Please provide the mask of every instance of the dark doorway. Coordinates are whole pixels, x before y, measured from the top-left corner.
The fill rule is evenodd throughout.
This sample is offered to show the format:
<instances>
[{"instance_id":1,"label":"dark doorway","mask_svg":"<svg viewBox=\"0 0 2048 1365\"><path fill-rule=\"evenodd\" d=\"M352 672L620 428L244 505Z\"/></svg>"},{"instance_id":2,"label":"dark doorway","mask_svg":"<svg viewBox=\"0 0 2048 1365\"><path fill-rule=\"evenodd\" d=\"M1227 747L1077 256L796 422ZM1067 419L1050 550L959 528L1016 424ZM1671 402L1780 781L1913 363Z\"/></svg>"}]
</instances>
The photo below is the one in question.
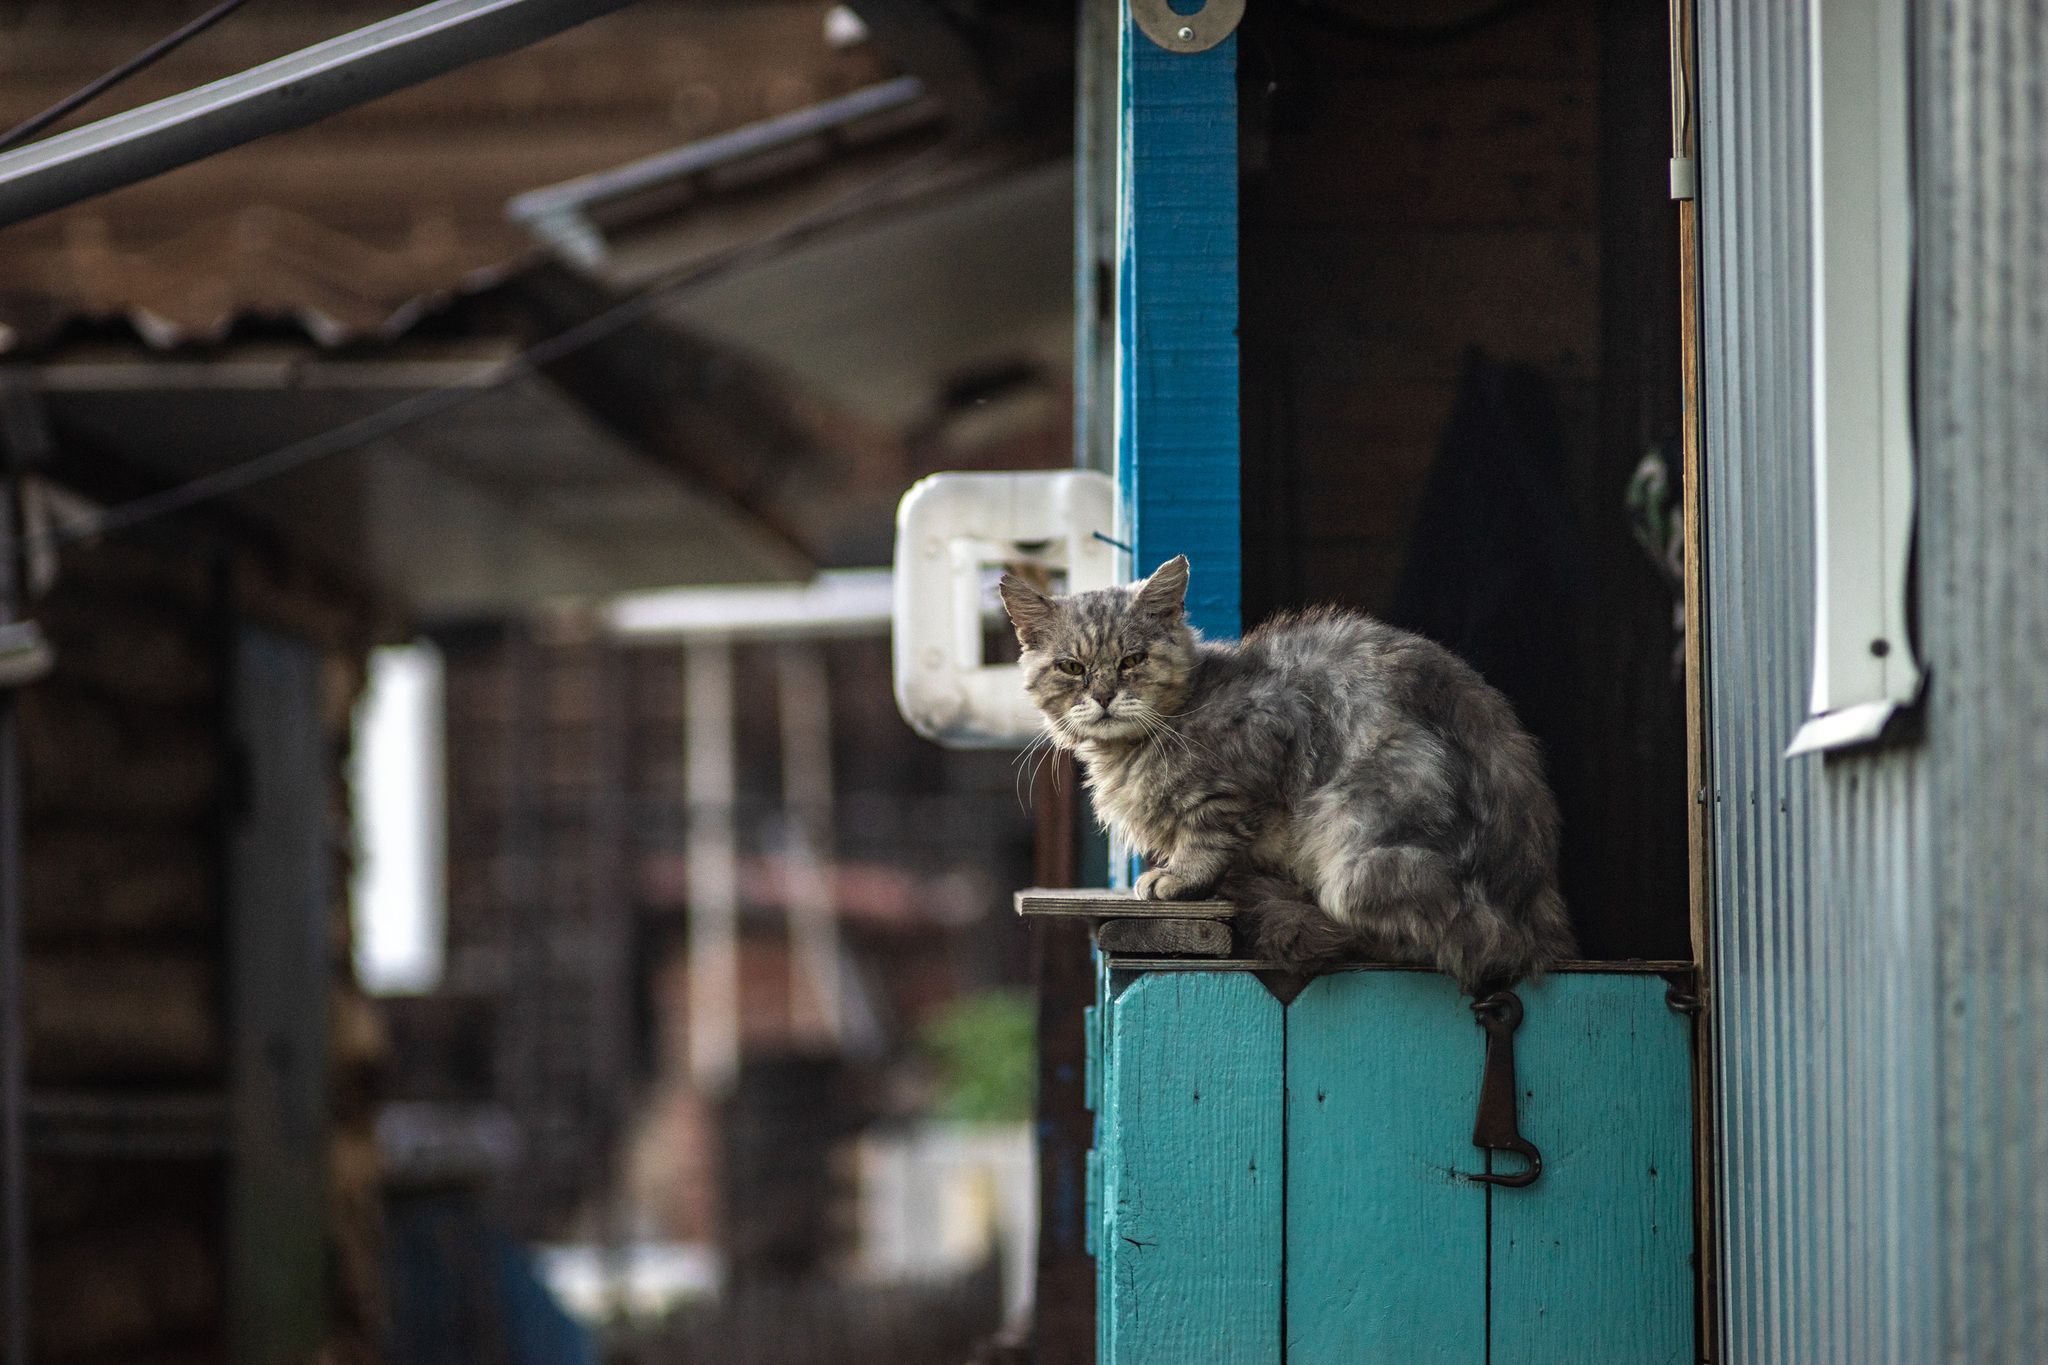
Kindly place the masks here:
<instances>
[{"instance_id":1,"label":"dark doorway","mask_svg":"<svg viewBox=\"0 0 2048 1365\"><path fill-rule=\"evenodd\" d=\"M1565 818L1564 887L1588 957L1688 959L1684 722L1677 579L1663 538L1676 516L1680 387L1677 207L1668 198L1670 92L1665 6L1653 0L1553 0L1505 5L1440 29L1379 27L1373 5L1351 0L1278 0L1252 6L1240 32L1244 611L1248 625L1283 608L1330 601L1369 611L1453 646L1505 691L1544 745Z\"/></svg>"}]
</instances>

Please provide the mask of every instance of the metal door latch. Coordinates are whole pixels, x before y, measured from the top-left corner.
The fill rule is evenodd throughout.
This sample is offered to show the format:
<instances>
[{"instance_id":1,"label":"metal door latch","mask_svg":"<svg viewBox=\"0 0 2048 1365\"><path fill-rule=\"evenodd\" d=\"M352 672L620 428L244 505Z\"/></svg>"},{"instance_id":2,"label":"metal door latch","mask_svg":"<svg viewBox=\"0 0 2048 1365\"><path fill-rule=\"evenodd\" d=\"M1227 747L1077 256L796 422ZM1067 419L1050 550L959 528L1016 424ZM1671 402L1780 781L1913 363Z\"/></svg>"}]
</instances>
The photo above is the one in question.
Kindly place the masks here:
<instances>
[{"instance_id":1,"label":"metal door latch","mask_svg":"<svg viewBox=\"0 0 2048 1365\"><path fill-rule=\"evenodd\" d=\"M1520 1135L1517 1123L1517 1085L1512 1038L1524 1016L1523 1005L1513 991L1501 990L1472 1004L1478 1025L1486 1031L1485 1061L1472 1145L1488 1152L1512 1152L1525 1158L1529 1165L1525 1171L1466 1173L1466 1178L1479 1183L1518 1188L1532 1185L1542 1173L1540 1150Z\"/></svg>"}]
</instances>

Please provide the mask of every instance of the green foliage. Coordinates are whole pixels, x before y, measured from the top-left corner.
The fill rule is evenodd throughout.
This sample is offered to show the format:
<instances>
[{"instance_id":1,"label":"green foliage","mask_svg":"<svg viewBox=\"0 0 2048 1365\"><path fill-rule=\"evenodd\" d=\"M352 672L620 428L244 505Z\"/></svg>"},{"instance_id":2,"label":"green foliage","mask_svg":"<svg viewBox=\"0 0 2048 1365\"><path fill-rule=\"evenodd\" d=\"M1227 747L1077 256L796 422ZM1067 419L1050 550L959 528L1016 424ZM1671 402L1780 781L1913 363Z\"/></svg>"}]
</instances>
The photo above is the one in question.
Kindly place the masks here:
<instances>
[{"instance_id":1,"label":"green foliage","mask_svg":"<svg viewBox=\"0 0 2048 1365\"><path fill-rule=\"evenodd\" d=\"M971 1121L1017 1121L1031 1118L1035 1096L1035 1008L1029 991L995 990L962 997L950 1004L918 1029L918 1048L936 1064L941 1078L934 1110L935 1117Z\"/></svg>"}]
</instances>

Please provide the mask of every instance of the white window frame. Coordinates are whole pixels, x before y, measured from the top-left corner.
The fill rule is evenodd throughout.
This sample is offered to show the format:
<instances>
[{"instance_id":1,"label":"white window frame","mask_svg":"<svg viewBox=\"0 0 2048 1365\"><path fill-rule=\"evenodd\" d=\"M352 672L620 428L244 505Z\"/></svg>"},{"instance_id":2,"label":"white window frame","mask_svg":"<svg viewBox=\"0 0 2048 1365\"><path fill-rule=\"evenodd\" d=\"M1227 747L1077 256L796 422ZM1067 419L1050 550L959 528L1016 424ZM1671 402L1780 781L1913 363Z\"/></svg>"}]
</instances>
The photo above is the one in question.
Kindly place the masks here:
<instances>
[{"instance_id":1,"label":"white window frame","mask_svg":"<svg viewBox=\"0 0 2048 1365\"><path fill-rule=\"evenodd\" d=\"M1811 79L1814 531L1815 552L1813 674L1810 715L1787 750L1787 757L1874 741L1894 714L1917 698L1922 680L1908 630L1907 599L1915 495L1911 395L1912 200L1908 105L1909 28L1905 0L1809 0Z\"/></svg>"}]
</instances>

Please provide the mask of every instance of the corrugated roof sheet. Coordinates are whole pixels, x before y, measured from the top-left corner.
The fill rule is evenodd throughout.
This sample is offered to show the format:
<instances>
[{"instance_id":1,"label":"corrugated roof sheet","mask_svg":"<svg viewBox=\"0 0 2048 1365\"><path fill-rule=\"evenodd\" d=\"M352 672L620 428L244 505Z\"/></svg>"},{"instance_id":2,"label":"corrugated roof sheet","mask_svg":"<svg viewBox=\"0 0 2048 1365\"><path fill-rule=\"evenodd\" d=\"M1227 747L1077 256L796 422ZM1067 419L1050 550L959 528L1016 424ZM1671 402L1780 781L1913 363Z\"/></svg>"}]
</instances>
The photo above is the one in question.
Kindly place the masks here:
<instances>
[{"instance_id":1,"label":"corrugated roof sheet","mask_svg":"<svg viewBox=\"0 0 2048 1365\"><path fill-rule=\"evenodd\" d=\"M484 62L299 131L275 136L0 234L0 351L32 349L75 320L125 321L156 347L217 340L245 318L294 321L322 345L391 337L451 293L489 283L534 253L530 237L503 217L510 196L855 90L893 74L871 46L836 49L825 40L823 0L726 5L644 2L520 52ZM183 19L187 8L94 2L0 7L0 125L10 126L96 77ZM81 123L218 78L402 9L403 5L252 5L72 120Z\"/></svg>"}]
</instances>

